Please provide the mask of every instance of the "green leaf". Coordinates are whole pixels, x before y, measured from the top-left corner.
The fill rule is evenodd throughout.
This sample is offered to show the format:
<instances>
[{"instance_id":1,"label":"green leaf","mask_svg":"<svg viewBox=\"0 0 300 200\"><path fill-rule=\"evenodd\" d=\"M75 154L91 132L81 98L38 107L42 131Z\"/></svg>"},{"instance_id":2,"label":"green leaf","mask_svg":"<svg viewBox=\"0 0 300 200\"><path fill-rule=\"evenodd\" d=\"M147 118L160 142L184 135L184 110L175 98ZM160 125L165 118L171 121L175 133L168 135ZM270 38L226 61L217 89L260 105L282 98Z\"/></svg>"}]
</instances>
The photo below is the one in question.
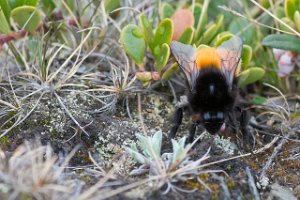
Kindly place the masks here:
<instances>
[{"instance_id":1,"label":"green leaf","mask_svg":"<svg viewBox=\"0 0 300 200\"><path fill-rule=\"evenodd\" d=\"M38 2L38 0L10 0L10 4L12 9L16 8L17 7L24 6L28 5L26 6L31 6L36 7Z\"/></svg>"},{"instance_id":2,"label":"green leaf","mask_svg":"<svg viewBox=\"0 0 300 200\"><path fill-rule=\"evenodd\" d=\"M42 9L46 15L47 15L49 16L56 7L55 2L52 0L42 0L41 3Z\"/></svg>"},{"instance_id":3,"label":"green leaf","mask_svg":"<svg viewBox=\"0 0 300 200\"><path fill-rule=\"evenodd\" d=\"M252 67L248 69L243 71L239 74L239 86L242 87L243 87L250 84L255 82L263 78L264 74L265 74L265 70L261 68L257 67Z\"/></svg>"},{"instance_id":4,"label":"green leaf","mask_svg":"<svg viewBox=\"0 0 300 200\"><path fill-rule=\"evenodd\" d=\"M220 46L223 42L229 40L233 35L232 33L228 32L223 32L219 34L216 36L215 44L215 48L216 47Z\"/></svg>"},{"instance_id":5,"label":"green leaf","mask_svg":"<svg viewBox=\"0 0 300 200\"><path fill-rule=\"evenodd\" d=\"M173 24L171 20L169 19L164 19L158 26L154 36L153 43L153 52L156 63L156 71L160 73L162 69L166 64L168 60L170 53L169 45L171 41L173 32Z\"/></svg>"},{"instance_id":6,"label":"green leaf","mask_svg":"<svg viewBox=\"0 0 300 200\"><path fill-rule=\"evenodd\" d=\"M252 47L248 45L243 45L242 56L241 55L242 63L242 68L243 70L247 69L249 65L252 58Z\"/></svg>"},{"instance_id":7,"label":"green leaf","mask_svg":"<svg viewBox=\"0 0 300 200\"><path fill-rule=\"evenodd\" d=\"M11 15L14 21L22 28L30 32L34 32L37 28L39 25L41 21L41 16L40 12L36 7L30 6L23 6L15 8L11 11Z\"/></svg>"},{"instance_id":8,"label":"green leaf","mask_svg":"<svg viewBox=\"0 0 300 200\"><path fill-rule=\"evenodd\" d=\"M292 28L296 28L295 27L294 21L287 17L285 17L281 19L282 21ZM290 32L290 29L288 28L284 25L280 23L279 26L281 30L285 31Z\"/></svg>"},{"instance_id":9,"label":"green leaf","mask_svg":"<svg viewBox=\"0 0 300 200\"><path fill-rule=\"evenodd\" d=\"M136 136L138 139L138 143L143 152L144 155L149 158L152 158L151 153L149 147L150 144L148 143L150 142L149 139L150 141L149 137L146 137L140 134L137 134Z\"/></svg>"},{"instance_id":10,"label":"green leaf","mask_svg":"<svg viewBox=\"0 0 300 200\"><path fill-rule=\"evenodd\" d=\"M161 154L162 138L162 131L158 131L153 135L152 140L152 146L155 153L159 158Z\"/></svg>"},{"instance_id":11,"label":"green leaf","mask_svg":"<svg viewBox=\"0 0 300 200\"><path fill-rule=\"evenodd\" d=\"M285 0L284 8L285 10L286 17L291 18L289 19L293 19L294 18L294 14L297 10L300 11L300 0Z\"/></svg>"},{"instance_id":12,"label":"green leaf","mask_svg":"<svg viewBox=\"0 0 300 200\"><path fill-rule=\"evenodd\" d=\"M174 13L175 11L173 7L168 3L164 3L162 4L161 13L162 19L168 18L172 18L171 17Z\"/></svg>"},{"instance_id":13,"label":"green leaf","mask_svg":"<svg viewBox=\"0 0 300 200\"><path fill-rule=\"evenodd\" d=\"M265 97L257 95L255 95L252 99L252 103L256 105L263 105L267 100Z\"/></svg>"},{"instance_id":14,"label":"green leaf","mask_svg":"<svg viewBox=\"0 0 300 200\"><path fill-rule=\"evenodd\" d=\"M0 33L4 33L5 34L11 32L10 26L8 22L9 21L7 21L2 9L0 7Z\"/></svg>"},{"instance_id":15,"label":"green leaf","mask_svg":"<svg viewBox=\"0 0 300 200\"><path fill-rule=\"evenodd\" d=\"M262 44L269 47L274 48L287 50L294 51L300 53L300 39L294 36L285 34L272 34L274 35L269 35L263 39Z\"/></svg>"},{"instance_id":16,"label":"green leaf","mask_svg":"<svg viewBox=\"0 0 300 200\"><path fill-rule=\"evenodd\" d=\"M185 145L186 137L182 137L177 143L177 141L172 139L171 142L172 142L173 152L172 164L174 164L178 165L185 159L190 155L187 154L191 147L191 146L189 143L186 147Z\"/></svg>"},{"instance_id":17,"label":"green leaf","mask_svg":"<svg viewBox=\"0 0 300 200\"><path fill-rule=\"evenodd\" d=\"M121 0L106 0L104 4L105 8L105 10L109 13L114 10L120 7L121 6L120 1Z\"/></svg>"},{"instance_id":18,"label":"green leaf","mask_svg":"<svg viewBox=\"0 0 300 200\"><path fill-rule=\"evenodd\" d=\"M154 52L153 35L153 29L152 25L147 17L148 16L146 16L142 13L139 17L139 21L142 28L143 33L144 37L144 38L146 42L150 48L152 52Z\"/></svg>"},{"instance_id":19,"label":"green leaf","mask_svg":"<svg viewBox=\"0 0 300 200\"><path fill-rule=\"evenodd\" d=\"M179 67L177 63L172 64L170 67L169 67L163 72L162 79L163 81L167 81L171 79L175 73L179 70Z\"/></svg>"},{"instance_id":20,"label":"green leaf","mask_svg":"<svg viewBox=\"0 0 300 200\"><path fill-rule=\"evenodd\" d=\"M170 48L168 44L167 43L163 43L165 44L162 44L160 48L159 49L159 50L155 50L155 54L154 55L156 63L155 68L156 71L160 74L162 69L164 68L167 63L168 60L170 55ZM159 47L157 45L156 49Z\"/></svg>"},{"instance_id":21,"label":"green leaf","mask_svg":"<svg viewBox=\"0 0 300 200\"><path fill-rule=\"evenodd\" d=\"M297 10L294 14L294 19L293 17L295 25L295 26L298 32L300 32L300 12L298 11Z\"/></svg>"},{"instance_id":22,"label":"green leaf","mask_svg":"<svg viewBox=\"0 0 300 200\"><path fill-rule=\"evenodd\" d=\"M265 8L268 9L270 6L270 1L268 0L259 0L259 4Z\"/></svg>"},{"instance_id":23,"label":"green leaf","mask_svg":"<svg viewBox=\"0 0 300 200\"><path fill-rule=\"evenodd\" d=\"M206 24L207 22L207 10L204 10L203 17L201 24L198 24L201 22L199 22L202 11L202 5L198 3L196 3L194 7L194 8L193 12L195 21L194 26L196 30L195 37L197 40L203 32Z\"/></svg>"},{"instance_id":24,"label":"green leaf","mask_svg":"<svg viewBox=\"0 0 300 200\"><path fill-rule=\"evenodd\" d=\"M65 0L66 3L70 9L73 13L76 11L76 1L72 0Z\"/></svg>"},{"instance_id":25,"label":"green leaf","mask_svg":"<svg viewBox=\"0 0 300 200\"><path fill-rule=\"evenodd\" d=\"M203 44L199 45L197 48L198 50L204 48L210 48L210 46Z\"/></svg>"},{"instance_id":26,"label":"green leaf","mask_svg":"<svg viewBox=\"0 0 300 200\"><path fill-rule=\"evenodd\" d=\"M135 143L131 144L130 148L127 147L125 148L128 154L137 162L142 163L140 164L145 164L146 162L146 160L144 156L140 153L138 151Z\"/></svg>"},{"instance_id":27,"label":"green leaf","mask_svg":"<svg viewBox=\"0 0 300 200\"><path fill-rule=\"evenodd\" d=\"M122 29L120 39L123 46L127 54L141 67L143 63L144 56L146 48L145 40L144 40L142 31L138 26L131 24L129 24Z\"/></svg>"},{"instance_id":28,"label":"green leaf","mask_svg":"<svg viewBox=\"0 0 300 200\"><path fill-rule=\"evenodd\" d=\"M197 44L209 44L210 42L214 37L217 33L218 29L217 24L211 24L204 33L202 37L201 38L200 42Z\"/></svg>"},{"instance_id":29,"label":"green leaf","mask_svg":"<svg viewBox=\"0 0 300 200\"><path fill-rule=\"evenodd\" d=\"M274 10L275 16L276 16L281 19L282 18L286 16L285 14L285 10L284 7L280 6L276 6L278 7L275 7L275 12Z\"/></svg>"},{"instance_id":30,"label":"green leaf","mask_svg":"<svg viewBox=\"0 0 300 200\"><path fill-rule=\"evenodd\" d=\"M191 44L193 39L194 33L195 32L193 27L188 27L182 34L179 39L179 42L186 44Z\"/></svg>"},{"instance_id":31,"label":"green leaf","mask_svg":"<svg viewBox=\"0 0 300 200\"><path fill-rule=\"evenodd\" d=\"M228 31L229 31L234 34L235 34L239 33L241 38L245 41L246 44L252 44L254 40L255 42L256 35L257 35L255 31L256 31L254 26L250 26L249 25L249 21L247 19L241 18L236 18L230 23L229 27ZM245 27L249 26L246 30Z\"/></svg>"},{"instance_id":32,"label":"green leaf","mask_svg":"<svg viewBox=\"0 0 300 200\"><path fill-rule=\"evenodd\" d=\"M217 22L209 26L205 32L204 33L199 43L197 44L210 44L217 34L220 29L222 24L223 24L224 16L222 15L218 17Z\"/></svg>"},{"instance_id":33,"label":"green leaf","mask_svg":"<svg viewBox=\"0 0 300 200\"><path fill-rule=\"evenodd\" d=\"M11 10L8 0L0 0L0 8L3 12L3 13L5 16L7 23L10 24L10 14ZM2 24L2 19L1 22Z\"/></svg>"},{"instance_id":34,"label":"green leaf","mask_svg":"<svg viewBox=\"0 0 300 200\"><path fill-rule=\"evenodd\" d=\"M157 131L153 136L153 137L146 136L146 137L139 134L135 135L138 139L138 143L141 148L142 149L145 156L151 159L152 159L155 157L160 157L161 146L162 142L162 133L161 131Z\"/></svg>"},{"instance_id":35,"label":"green leaf","mask_svg":"<svg viewBox=\"0 0 300 200\"><path fill-rule=\"evenodd\" d=\"M174 164L178 162L179 162L179 158L181 154L183 151L182 147L181 149L177 141L173 139L171 140L172 144L173 154L172 164Z\"/></svg>"},{"instance_id":36,"label":"green leaf","mask_svg":"<svg viewBox=\"0 0 300 200\"><path fill-rule=\"evenodd\" d=\"M171 41L173 32L173 24L171 20L169 19L164 19L158 26L155 33L154 38L154 47L155 49L158 45L160 47L161 45L165 43L169 45Z\"/></svg>"}]
</instances>

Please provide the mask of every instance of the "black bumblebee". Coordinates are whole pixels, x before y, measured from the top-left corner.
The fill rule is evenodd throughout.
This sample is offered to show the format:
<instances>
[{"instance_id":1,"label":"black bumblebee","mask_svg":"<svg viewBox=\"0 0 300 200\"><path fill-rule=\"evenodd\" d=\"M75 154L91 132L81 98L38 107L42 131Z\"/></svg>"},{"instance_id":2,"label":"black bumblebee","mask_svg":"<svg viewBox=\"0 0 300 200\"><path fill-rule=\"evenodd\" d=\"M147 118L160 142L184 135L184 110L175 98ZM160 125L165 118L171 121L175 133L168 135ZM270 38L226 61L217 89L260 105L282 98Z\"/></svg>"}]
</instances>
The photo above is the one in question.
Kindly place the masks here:
<instances>
[{"instance_id":1,"label":"black bumblebee","mask_svg":"<svg viewBox=\"0 0 300 200\"><path fill-rule=\"evenodd\" d=\"M171 130L170 135L172 139L175 135L182 121L183 110L187 109L191 110L193 115L192 117L193 123L190 129L190 135L189 142L193 141L195 131L198 124L202 124L210 134L215 134L224 131L225 127L225 121L233 110L235 105L235 101L238 94L237 81L237 74L239 73L240 63L240 59L242 51L242 40L236 36L232 36L230 39L224 42L217 48L206 47L196 48L192 46L183 44L179 42L172 41L170 45L171 50L185 76L188 87L188 93L186 98L181 98L175 114L174 125Z\"/></svg>"}]
</instances>

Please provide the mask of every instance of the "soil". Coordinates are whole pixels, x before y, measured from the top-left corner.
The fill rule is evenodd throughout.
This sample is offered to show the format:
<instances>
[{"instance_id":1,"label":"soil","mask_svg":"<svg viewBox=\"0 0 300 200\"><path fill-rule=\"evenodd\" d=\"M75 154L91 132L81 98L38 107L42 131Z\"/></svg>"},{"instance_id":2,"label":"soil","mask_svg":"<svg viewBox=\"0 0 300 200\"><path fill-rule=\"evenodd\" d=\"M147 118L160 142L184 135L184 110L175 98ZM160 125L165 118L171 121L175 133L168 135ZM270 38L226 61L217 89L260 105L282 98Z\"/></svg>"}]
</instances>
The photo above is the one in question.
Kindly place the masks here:
<instances>
[{"instance_id":1,"label":"soil","mask_svg":"<svg viewBox=\"0 0 300 200\"><path fill-rule=\"evenodd\" d=\"M126 108L121 97L116 97L116 107L110 112L99 113L90 111L102 106L90 99L74 93L60 94L66 105L79 123L83 126L87 125L85 129L89 136L80 130L68 116L55 97L50 94L46 94L32 114L22 123L0 140L2 151L12 152L26 140L33 140L38 137L43 144L50 143L56 153L68 154L75 146L80 145L79 149L70 162L70 166L74 167L87 166L93 164L88 155L89 151L94 159L107 171L112 168L124 152L124 148L136 140L136 133L143 133L137 107L137 95L129 95L128 99L130 107ZM169 192L166 196L162 193L166 187L156 190L144 185L110 198L113 199L197 199L253 199L254 197L248 182L249 178L246 173L246 168L250 169L254 178L258 183L259 173L276 146L278 142L262 153L232 160L213 165L209 169L222 171L225 173L202 174L202 180L210 187L211 192L194 179L188 181L175 183L180 187L187 189L197 189L192 193ZM290 190L299 200L300 196L300 158L292 158L299 153L299 142L288 141L283 147L266 173L270 183L264 188L259 188L260 198L282 199L273 192L275 182L283 188ZM171 126L174 109L174 105L171 101L172 97L156 94L142 94L142 114L145 127L148 133L153 133L161 129L164 135L163 152L170 152L171 146L167 136ZM200 158L211 146L210 158L207 162L215 161L248 152L247 141L240 139L239 135L233 134L230 129L221 137L213 137L206 135L196 144L191 153L193 159ZM127 159L122 165L117 175L122 183L130 183L146 177L133 177L129 176L130 171L138 166L131 159ZM250 132L256 136L255 150L262 147L274 137L268 139L253 128L249 127ZM176 137L179 138L187 134L191 118L185 114L183 122ZM89 178L86 185L91 185L95 180ZM196 137L202 133L202 129L198 128ZM299 133L293 137L299 140ZM30 105L26 108L29 110L34 105ZM35 97L29 102L35 102Z\"/></svg>"}]
</instances>

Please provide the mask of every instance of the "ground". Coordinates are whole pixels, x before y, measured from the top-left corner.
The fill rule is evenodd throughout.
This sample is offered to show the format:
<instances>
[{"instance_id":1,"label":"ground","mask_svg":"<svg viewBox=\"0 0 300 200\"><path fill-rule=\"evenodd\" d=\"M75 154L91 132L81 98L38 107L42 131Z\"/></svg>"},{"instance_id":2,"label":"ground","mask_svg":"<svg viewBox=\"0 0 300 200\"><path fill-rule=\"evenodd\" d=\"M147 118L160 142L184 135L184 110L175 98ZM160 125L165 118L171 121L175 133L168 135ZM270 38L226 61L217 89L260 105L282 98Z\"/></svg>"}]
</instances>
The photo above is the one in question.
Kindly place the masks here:
<instances>
[{"instance_id":1,"label":"ground","mask_svg":"<svg viewBox=\"0 0 300 200\"><path fill-rule=\"evenodd\" d=\"M37 137L44 144L50 143L56 153L69 153L75 146L80 145L79 149L71 160L69 165L78 171L79 177L81 173L80 168L93 164L87 152L91 152L92 157L107 171L114 167L124 152L124 148L136 140L135 133L143 133L138 111L137 95L129 95L130 108L123 106L123 99L118 99L115 110L111 112L98 113L86 112L87 108L96 108L98 104L89 99L74 93L69 93L63 97L67 106L81 125L89 124L84 128L88 134L83 133L65 113L51 93L44 96L35 110L25 121L1 138L1 148L6 152L12 152L25 140L33 141ZM209 169L222 171L224 173L204 174L200 175L211 191L210 192L201 184L194 179L176 183L179 187L187 189L197 189L192 193L181 193L173 192L163 195L164 187L156 191L145 184L112 197L112 199L219 199L249 199L254 198L250 182L250 177L246 173L247 167L251 172L251 176L259 183L259 175L267 160L281 140L271 146L267 150L257 154L235 159L210 166ZM279 194L290 192L300 198L299 178L300 160L295 157L299 151L298 142L289 141L285 143L280 151L266 171L266 177L268 177L268 184L259 188L259 195L263 198L272 197L282 199L274 190L275 184L279 185ZM162 151L167 152L171 150L170 142L167 136L171 126L174 107L170 96L146 93L142 95L141 107L144 125L148 133L153 133L162 129L164 141ZM204 134L191 152L191 157L195 160L199 158L211 147L209 162L216 161L249 152L241 139L230 130L223 136L212 136ZM128 184L145 178L144 176L138 177L129 176L130 171L139 166L128 157L120 166L116 175L120 181L120 185ZM265 138L255 129L249 126L250 131L256 135L256 144L255 149L261 148L273 139L273 137ZM190 117L185 114L183 123L176 138L187 135ZM85 178L86 184L92 184L96 181L92 178ZM196 138L204 131L199 127ZM256 113L251 113L255 118Z\"/></svg>"}]
</instances>

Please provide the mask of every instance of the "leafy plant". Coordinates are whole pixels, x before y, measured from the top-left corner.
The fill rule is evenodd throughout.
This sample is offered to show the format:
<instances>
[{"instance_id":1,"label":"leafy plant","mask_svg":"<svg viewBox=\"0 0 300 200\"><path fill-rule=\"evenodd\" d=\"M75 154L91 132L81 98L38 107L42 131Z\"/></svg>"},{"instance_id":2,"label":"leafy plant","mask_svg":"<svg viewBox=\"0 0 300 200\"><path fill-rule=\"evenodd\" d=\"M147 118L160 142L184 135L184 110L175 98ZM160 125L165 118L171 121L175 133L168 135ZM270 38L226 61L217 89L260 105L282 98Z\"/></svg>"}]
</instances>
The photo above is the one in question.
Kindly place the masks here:
<instances>
[{"instance_id":1,"label":"leafy plant","mask_svg":"<svg viewBox=\"0 0 300 200\"><path fill-rule=\"evenodd\" d=\"M163 81L169 80L178 69L178 64L167 64L170 54L170 50L169 45L171 40L177 40L186 44L194 44L197 46L201 44L212 44L222 27L224 17L222 15L218 16L215 23L211 23L206 26L207 18L207 7L210 0L206 0L203 5L196 2L194 6L187 9L176 9L170 4L164 2L160 10L160 15L162 16L162 20L157 27L155 31L153 31L154 24L142 13L139 17L139 26L129 24L122 29L121 38L122 45L127 53L136 63L142 72L137 72L137 79L143 82L144 85L148 85L150 81L155 79L149 79L149 73L144 73L145 70L149 70L144 68L144 58L148 46L154 59L154 68L155 70Z\"/></svg>"},{"instance_id":2,"label":"leafy plant","mask_svg":"<svg viewBox=\"0 0 300 200\"><path fill-rule=\"evenodd\" d=\"M174 182L185 181L192 178L196 179L208 189L209 189L201 179L200 180L199 174L203 173L216 172L221 172L219 171L209 170L205 170L201 169L201 163L202 163L209 158L209 150L199 159L195 161L191 160L188 153L191 149L191 147L196 143L185 145L186 141L186 137L181 138L177 141L172 139L172 153L163 153L161 156L162 135L162 131L158 131L152 136L143 136L137 133L138 142L131 144L131 146L126 148L126 150L130 156L134 159L134 161L142 165L138 169L134 169L131 173L131 175L138 175L146 173L149 173L149 180L158 181L154 184L158 189L167 184L167 188L164 193L166 193L172 190L176 190L188 192L188 190L181 189L173 185Z\"/></svg>"},{"instance_id":3,"label":"leafy plant","mask_svg":"<svg viewBox=\"0 0 300 200\"><path fill-rule=\"evenodd\" d=\"M207 13L210 0L205 0L203 5L199 3L195 3L193 7L191 6L187 9L175 9L169 4L165 3L161 10L161 16L167 16L171 18L174 24L174 32L176 32L176 27L181 28L179 27L184 27L185 29L180 31L180 39L172 38L186 44L195 44L197 47L201 44L213 44L215 38L221 30L224 22L224 16L219 14L213 22L207 23L208 19ZM193 18L192 20L188 20L190 16L191 14ZM192 24L187 25L189 21L193 21ZM190 9L190 14L186 11ZM179 16L178 19L176 18L177 14Z\"/></svg>"},{"instance_id":4,"label":"leafy plant","mask_svg":"<svg viewBox=\"0 0 300 200\"><path fill-rule=\"evenodd\" d=\"M153 33L153 24L151 24L148 18L142 13L139 17L139 26L131 24L128 25L123 28L121 34L121 42L125 50L130 57L136 62L140 69L140 70L144 71L144 59L146 50L148 46L153 56L155 62L154 67L157 72L161 75L163 68L166 64L170 55L169 43L170 44L173 32L173 25L170 19L163 19L156 29L155 33ZM139 79L143 81L145 78L138 76Z\"/></svg>"},{"instance_id":5,"label":"leafy plant","mask_svg":"<svg viewBox=\"0 0 300 200\"><path fill-rule=\"evenodd\" d=\"M298 65L298 61L300 50L300 39L298 38L300 30L300 0L286 0L284 3L284 14L276 13L278 17L282 20L283 23L280 23L280 29L283 31L291 33L292 34L276 34L267 35L263 40L262 43L264 46L271 47L273 51L276 63L278 66L277 71L278 77L285 77L290 75L294 71L294 67ZM285 85L283 89L290 88L285 84L294 84L292 83L287 83L294 80L284 81L283 85ZM298 36L296 36L290 35L293 34Z\"/></svg>"}]
</instances>

